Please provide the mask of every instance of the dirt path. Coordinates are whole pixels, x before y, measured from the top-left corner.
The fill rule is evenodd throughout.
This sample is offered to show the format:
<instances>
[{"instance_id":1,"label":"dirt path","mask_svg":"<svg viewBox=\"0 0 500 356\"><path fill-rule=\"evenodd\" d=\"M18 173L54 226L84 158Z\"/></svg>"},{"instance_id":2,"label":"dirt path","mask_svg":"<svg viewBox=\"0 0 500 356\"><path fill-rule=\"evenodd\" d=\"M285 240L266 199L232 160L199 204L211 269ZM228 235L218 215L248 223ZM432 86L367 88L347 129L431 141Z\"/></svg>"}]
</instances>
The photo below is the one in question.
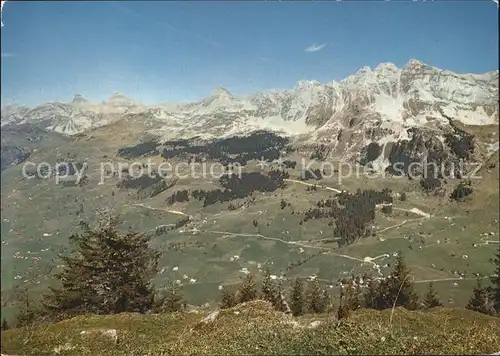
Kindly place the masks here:
<instances>
[{"instance_id":1,"label":"dirt path","mask_svg":"<svg viewBox=\"0 0 500 356\"><path fill-rule=\"evenodd\" d=\"M360 262L363 264L366 263L372 264L373 269L375 269L380 276L384 276L383 275L380 270L380 267L377 263L373 262L377 259L384 257L388 257L390 255L386 254L383 254L372 258L372 257L367 256L363 258L363 259L343 254L339 254L332 251L329 251L324 254L328 254L336 256L341 257Z\"/></svg>"},{"instance_id":2,"label":"dirt path","mask_svg":"<svg viewBox=\"0 0 500 356\"><path fill-rule=\"evenodd\" d=\"M374 262L377 259L384 257L388 257L388 254L383 254L372 258L367 256L363 259L333 252L330 248L305 244L294 241L286 241L282 239L278 238L270 237L260 234L233 233L229 232L209 230L189 230L185 232L194 232L192 231L211 233L232 236L257 237L269 240L277 241L285 244L303 247L306 248L326 250L324 254L327 254L352 260L363 263L370 263L379 275L383 275L380 270L380 266Z\"/></svg>"},{"instance_id":3,"label":"dirt path","mask_svg":"<svg viewBox=\"0 0 500 356\"><path fill-rule=\"evenodd\" d=\"M396 228L402 226L408 222L408 220L404 220L404 221L398 224L387 227L379 231L375 231L378 233L381 233L391 229ZM421 220L419 219L414 219L417 220Z\"/></svg>"},{"instance_id":4,"label":"dirt path","mask_svg":"<svg viewBox=\"0 0 500 356\"><path fill-rule=\"evenodd\" d=\"M314 184L301 181L297 180L289 179L284 179L284 181L292 182L297 183L304 185L311 186L315 186L319 188L323 188L328 190L333 191L337 193L341 193L342 191L335 188L330 187L318 184Z\"/></svg>"},{"instance_id":5,"label":"dirt path","mask_svg":"<svg viewBox=\"0 0 500 356\"><path fill-rule=\"evenodd\" d=\"M414 283L428 283L432 282L449 281L469 280L476 280L479 278L477 277L468 277L464 278L458 277L451 277L449 278L436 279L422 280L414 281ZM478 279L483 279L490 278L490 276L483 276Z\"/></svg>"},{"instance_id":6,"label":"dirt path","mask_svg":"<svg viewBox=\"0 0 500 356\"><path fill-rule=\"evenodd\" d=\"M124 205L127 207L139 207L148 209L152 210L163 211L179 215L188 216L190 215L184 213L180 211L164 209L160 208L155 208L141 203L137 203L137 204Z\"/></svg>"},{"instance_id":7,"label":"dirt path","mask_svg":"<svg viewBox=\"0 0 500 356\"><path fill-rule=\"evenodd\" d=\"M298 246L302 247L315 249L330 250L329 248L318 246L304 244L296 241L288 241L278 238L270 237L260 234L237 233L211 230L188 230L185 232L201 232L218 234L232 236L255 237L259 237L268 240L277 241L286 244Z\"/></svg>"},{"instance_id":8,"label":"dirt path","mask_svg":"<svg viewBox=\"0 0 500 356\"><path fill-rule=\"evenodd\" d=\"M409 219L411 220L405 220L402 222L398 224L390 226L378 231L375 232L378 234L394 228L397 228L404 225L404 224L423 220L428 218L424 217L421 217L423 218Z\"/></svg>"},{"instance_id":9,"label":"dirt path","mask_svg":"<svg viewBox=\"0 0 500 356\"><path fill-rule=\"evenodd\" d=\"M394 210L404 211L416 214L426 218L430 218L431 216L430 214L426 213L421 210L417 208L413 208L409 209L399 208L393 207Z\"/></svg>"}]
</instances>

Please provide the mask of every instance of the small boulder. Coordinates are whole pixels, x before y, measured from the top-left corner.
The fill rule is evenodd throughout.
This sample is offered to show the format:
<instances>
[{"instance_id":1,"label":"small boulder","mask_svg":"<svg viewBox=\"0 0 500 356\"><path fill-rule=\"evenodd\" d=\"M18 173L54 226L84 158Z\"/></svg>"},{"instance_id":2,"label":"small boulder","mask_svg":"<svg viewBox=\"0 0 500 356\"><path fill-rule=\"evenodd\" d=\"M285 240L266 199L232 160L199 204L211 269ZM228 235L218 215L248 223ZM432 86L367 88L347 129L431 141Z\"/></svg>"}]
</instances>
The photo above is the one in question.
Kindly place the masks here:
<instances>
[{"instance_id":1,"label":"small boulder","mask_svg":"<svg viewBox=\"0 0 500 356\"><path fill-rule=\"evenodd\" d=\"M210 323L215 321L218 316L220 312L221 311L217 310L204 317L201 321L203 323Z\"/></svg>"},{"instance_id":2,"label":"small boulder","mask_svg":"<svg viewBox=\"0 0 500 356\"><path fill-rule=\"evenodd\" d=\"M313 321L313 323L312 321L308 327L310 329L314 329L318 327L322 322L320 321Z\"/></svg>"},{"instance_id":3,"label":"small boulder","mask_svg":"<svg viewBox=\"0 0 500 356\"><path fill-rule=\"evenodd\" d=\"M53 350L55 354L59 354L64 351L69 351L76 348L69 343L65 343L67 344L56 346Z\"/></svg>"},{"instance_id":4,"label":"small boulder","mask_svg":"<svg viewBox=\"0 0 500 356\"><path fill-rule=\"evenodd\" d=\"M86 335L98 333L102 335L103 336L110 338L112 341L117 342L118 340L118 333L116 329L92 329L88 330L84 330L80 332L80 335Z\"/></svg>"}]
</instances>

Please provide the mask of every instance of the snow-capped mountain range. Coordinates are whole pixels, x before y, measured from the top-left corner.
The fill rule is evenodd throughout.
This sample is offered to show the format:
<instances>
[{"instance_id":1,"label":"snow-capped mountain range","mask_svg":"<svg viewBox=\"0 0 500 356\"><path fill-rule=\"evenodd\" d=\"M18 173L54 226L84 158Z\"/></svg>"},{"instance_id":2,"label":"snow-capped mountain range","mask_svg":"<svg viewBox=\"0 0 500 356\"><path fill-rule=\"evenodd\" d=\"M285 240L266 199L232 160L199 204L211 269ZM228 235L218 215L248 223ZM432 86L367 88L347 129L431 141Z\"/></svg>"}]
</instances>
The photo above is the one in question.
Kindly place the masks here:
<instances>
[{"instance_id":1,"label":"snow-capped mountain range","mask_svg":"<svg viewBox=\"0 0 500 356\"><path fill-rule=\"evenodd\" d=\"M372 69L365 67L341 81L323 84L315 81L301 81L293 89L268 91L245 96L236 96L221 88L217 89L208 97L196 103L146 106L118 93L113 94L109 100L101 103L92 103L77 94L71 103L51 102L33 108L10 106L1 108L1 125L32 123L65 135L73 135L121 120L135 120L144 122L146 131L165 138L201 136L207 138L215 138L246 133L256 130L271 130L309 142L333 143L348 132L373 132L377 130L391 136L394 140L403 138L408 127L425 126L438 128L449 123L443 114L469 125L497 125L499 115L499 99L498 70L480 74L458 74L430 66L413 59L405 67L397 68L393 63L383 63Z\"/></svg>"}]
</instances>

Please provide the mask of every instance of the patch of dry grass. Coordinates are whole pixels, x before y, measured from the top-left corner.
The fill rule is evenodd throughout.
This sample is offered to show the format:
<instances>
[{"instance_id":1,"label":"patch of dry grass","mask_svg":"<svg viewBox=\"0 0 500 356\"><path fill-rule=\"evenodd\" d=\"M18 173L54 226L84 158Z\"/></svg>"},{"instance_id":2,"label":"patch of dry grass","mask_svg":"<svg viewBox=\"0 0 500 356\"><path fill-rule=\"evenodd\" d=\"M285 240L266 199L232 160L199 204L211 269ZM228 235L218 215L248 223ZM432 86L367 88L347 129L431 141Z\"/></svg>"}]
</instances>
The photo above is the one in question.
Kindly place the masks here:
<instances>
[{"instance_id":1,"label":"patch of dry grass","mask_svg":"<svg viewBox=\"0 0 500 356\"><path fill-rule=\"evenodd\" d=\"M214 322L206 323L200 322L207 312L151 315L125 314L110 316L84 316L45 326L8 330L2 333L2 352L7 354L38 355L54 354L55 347L59 347L59 355L138 355L225 354L443 354L489 354L500 351L500 318L491 317L467 310L439 308L423 312L414 312L401 309L395 309L392 326L389 322L391 311L358 310L348 320L337 322L330 314L311 315L295 318L273 310L267 302L255 301L220 312ZM117 333L117 341L100 332L81 335L81 331L98 330L115 329ZM319 321L319 326L311 328L312 321Z\"/></svg>"}]
</instances>

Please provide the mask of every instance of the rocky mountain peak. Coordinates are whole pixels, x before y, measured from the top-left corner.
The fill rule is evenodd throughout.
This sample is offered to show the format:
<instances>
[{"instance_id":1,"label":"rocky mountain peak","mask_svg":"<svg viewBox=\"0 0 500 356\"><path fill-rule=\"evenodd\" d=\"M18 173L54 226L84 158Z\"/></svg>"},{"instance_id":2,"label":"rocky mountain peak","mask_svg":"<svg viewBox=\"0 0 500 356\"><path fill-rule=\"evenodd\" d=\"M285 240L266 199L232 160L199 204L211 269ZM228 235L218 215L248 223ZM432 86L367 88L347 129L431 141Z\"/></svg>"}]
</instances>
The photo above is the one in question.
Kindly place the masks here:
<instances>
[{"instance_id":1,"label":"rocky mountain peak","mask_svg":"<svg viewBox=\"0 0 500 356\"><path fill-rule=\"evenodd\" d=\"M216 98L231 98L233 97L231 93L226 89L222 87L218 87L212 92L211 97Z\"/></svg>"},{"instance_id":2,"label":"rocky mountain peak","mask_svg":"<svg viewBox=\"0 0 500 356\"><path fill-rule=\"evenodd\" d=\"M393 63L389 62L383 62L385 63L380 63L380 64L376 66L374 71L378 72L387 71L394 72L398 71L398 67Z\"/></svg>"},{"instance_id":3,"label":"rocky mountain peak","mask_svg":"<svg viewBox=\"0 0 500 356\"><path fill-rule=\"evenodd\" d=\"M364 67L360 68L356 74L360 74L371 73L372 71L370 67L368 66L362 66Z\"/></svg>"},{"instance_id":4,"label":"rocky mountain peak","mask_svg":"<svg viewBox=\"0 0 500 356\"><path fill-rule=\"evenodd\" d=\"M296 84L295 89L300 91L303 90L309 90L315 87L323 85L319 82L314 80L301 80Z\"/></svg>"},{"instance_id":5,"label":"rocky mountain peak","mask_svg":"<svg viewBox=\"0 0 500 356\"><path fill-rule=\"evenodd\" d=\"M223 108L233 107L234 105L238 105L239 99L231 94L228 90L222 87L218 87L212 92L210 96L209 96L204 99L196 105L199 105L199 109L206 110L213 110L217 111ZM192 105L187 104L191 107Z\"/></svg>"},{"instance_id":6,"label":"rocky mountain peak","mask_svg":"<svg viewBox=\"0 0 500 356\"><path fill-rule=\"evenodd\" d=\"M81 94L77 93L76 93L73 98L72 102L75 103L81 103L88 102L88 100L84 98Z\"/></svg>"},{"instance_id":7,"label":"rocky mountain peak","mask_svg":"<svg viewBox=\"0 0 500 356\"><path fill-rule=\"evenodd\" d=\"M404 68L406 70L415 71L419 71L430 70L435 69L435 68L431 66L416 59L410 59L410 60L406 65Z\"/></svg>"}]
</instances>

